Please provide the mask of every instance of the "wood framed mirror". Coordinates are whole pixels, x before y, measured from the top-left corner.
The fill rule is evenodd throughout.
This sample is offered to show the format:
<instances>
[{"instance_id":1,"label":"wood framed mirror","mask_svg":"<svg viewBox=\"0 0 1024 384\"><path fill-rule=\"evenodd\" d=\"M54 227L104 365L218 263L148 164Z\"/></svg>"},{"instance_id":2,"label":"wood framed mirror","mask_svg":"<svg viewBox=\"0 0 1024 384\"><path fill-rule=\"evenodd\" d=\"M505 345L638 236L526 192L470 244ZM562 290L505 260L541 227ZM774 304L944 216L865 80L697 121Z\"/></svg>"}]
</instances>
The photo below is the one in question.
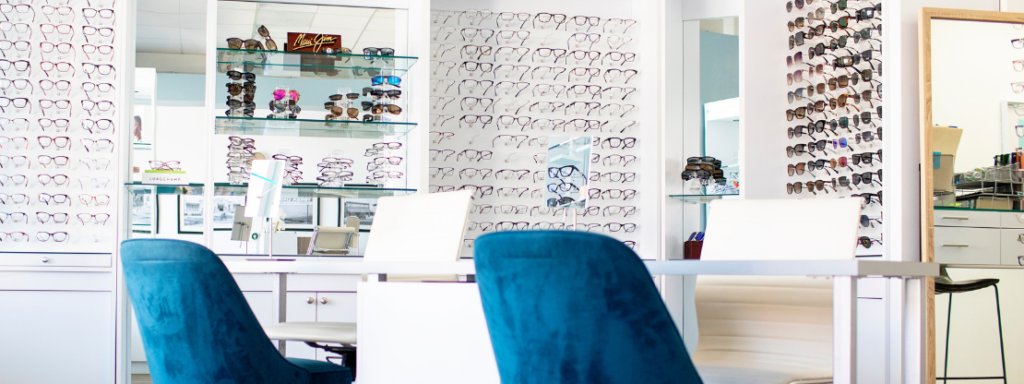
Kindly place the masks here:
<instances>
[{"instance_id":1,"label":"wood framed mirror","mask_svg":"<svg viewBox=\"0 0 1024 384\"><path fill-rule=\"evenodd\" d=\"M935 262L962 268L1024 265L1024 257L1018 261L1017 254L1024 256L1024 241L1005 240L1009 232L1001 228L1024 228L1024 193L1022 179L1024 175L1024 139L1024 14L1016 13L951 9L921 8L919 28L920 70L921 257L921 262ZM934 279L929 279L926 295L926 383L936 380L936 308ZM1021 248L1007 252L1008 245Z\"/></svg>"}]
</instances>

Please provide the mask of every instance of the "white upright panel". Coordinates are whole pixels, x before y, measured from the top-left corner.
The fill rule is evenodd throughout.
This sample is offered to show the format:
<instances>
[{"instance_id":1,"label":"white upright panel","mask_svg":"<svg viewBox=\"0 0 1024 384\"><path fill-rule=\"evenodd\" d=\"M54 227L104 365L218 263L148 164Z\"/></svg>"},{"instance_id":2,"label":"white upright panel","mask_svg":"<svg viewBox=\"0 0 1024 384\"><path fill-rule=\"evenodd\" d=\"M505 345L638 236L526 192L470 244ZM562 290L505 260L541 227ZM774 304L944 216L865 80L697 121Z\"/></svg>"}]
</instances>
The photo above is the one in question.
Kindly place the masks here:
<instances>
[{"instance_id":1,"label":"white upright panel","mask_svg":"<svg viewBox=\"0 0 1024 384\"><path fill-rule=\"evenodd\" d=\"M476 284L436 283L360 283L358 287L358 338L359 342L358 379L361 383L476 384L499 383L500 381L478 290Z\"/></svg>"}]
</instances>

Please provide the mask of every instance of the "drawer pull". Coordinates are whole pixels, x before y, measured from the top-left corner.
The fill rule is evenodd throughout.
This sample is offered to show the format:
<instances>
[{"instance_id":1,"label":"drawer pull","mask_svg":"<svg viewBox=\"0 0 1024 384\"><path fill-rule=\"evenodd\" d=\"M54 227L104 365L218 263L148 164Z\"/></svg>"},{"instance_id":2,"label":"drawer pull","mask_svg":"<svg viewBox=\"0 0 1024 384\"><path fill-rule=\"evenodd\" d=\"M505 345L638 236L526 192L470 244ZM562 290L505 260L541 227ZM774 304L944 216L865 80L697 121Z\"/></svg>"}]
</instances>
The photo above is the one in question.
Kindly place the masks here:
<instances>
[{"instance_id":1,"label":"drawer pull","mask_svg":"<svg viewBox=\"0 0 1024 384\"><path fill-rule=\"evenodd\" d=\"M945 220L969 220L969 217L957 216L943 216L942 219Z\"/></svg>"},{"instance_id":2,"label":"drawer pull","mask_svg":"<svg viewBox=\"0 0 1024 384\"><path fill-rule=\"evenodd\" d=\"M1024 256L1018 256L1018 263L1020 266L1024 266Z\"/></svg>"},{"instance_id":3,"label":"drawer pull","mask_svg":"<svg viewBox=\"0 0 1024 384\"><path fill-rule=\"evenodd\" d=\"M967 244L943 244L942 247L947 247L966 248L970 246Z\"/></svg>"},{"instance_id":4,"label":"drawer pull","mask_svg":"<svg viewBox=\"0 0 1024 384\"><path fill-rule=\"evenodd\" d=\"M320 302L322 304L326 304L328 303L328 299L325 297L321 297Z\"/></svg>"},{"instance_id":5,"label":"drawer pull","mask_svg":"<svg viewBox=\"0 0 1024 384\"><path fill-rule=\"evenodd\" d=\"M41 263L48 263L48 261L49 261L47 257L43 257L41 261L43 262Z\"/></svg>"},{"instance_id":6,"label":"drawer pull","mask_svg":"<svg viewBox=\"0 0 1024 384\"><path fill-rule=\"evenodd\" d=\"M306 302L308 303L306 304L313 304L315 303L315 299L312 297L308 297Z\"/></svg>"},{"instance_id":7,"label":"drawer pull","mask_svg":"<svg viewBox=\"0 0 1024 384\"><path fill-rule=\"evenodd\" d=\"M1024 214L1016 214L1014 215L1019 223L1024 223Z\"/></svg>"}]
</instances>

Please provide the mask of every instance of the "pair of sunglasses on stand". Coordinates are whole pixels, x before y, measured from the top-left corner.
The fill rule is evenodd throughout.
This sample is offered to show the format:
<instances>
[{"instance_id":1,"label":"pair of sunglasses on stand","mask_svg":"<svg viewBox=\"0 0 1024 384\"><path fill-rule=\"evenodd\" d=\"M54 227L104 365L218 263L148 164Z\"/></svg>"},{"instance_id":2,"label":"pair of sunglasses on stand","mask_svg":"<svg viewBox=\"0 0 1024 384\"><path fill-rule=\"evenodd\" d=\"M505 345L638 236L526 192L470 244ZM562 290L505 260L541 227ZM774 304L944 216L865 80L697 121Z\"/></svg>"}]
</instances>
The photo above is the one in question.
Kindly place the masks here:
<instances>
[{"instance_id":1,"label":"pair of sunglasses on stand","mask_svg":"<svg viewBox=\"0 0 1024 384\"><path fill-rule=\"evenodd\" d=\"M366 96L368 95L374 98L375 100L383 97L387 97L391 99L398 99L402 94L402 90L389 90L377 89L370 87L365 87L362 91L362 96Z\"/></svg>"},{"instance_id":2,"label":"pair of sunglasses on stand","mask_svg":"<svg viewBox=\"0 0 1024 384\"><path fill-rule=\"evenodd\" d=\"M264 26L262 25L257 29L257 33L266 40L266 49L263 43L256 39L227 38L228 49L236 49L257 50L267 50L276 51L278 47L275 41L270 36L269 30Z\"/></svg>"},{"instance_id":3,"label":"pair of sunglasses on stand","mask_svg":"<svg viewBox=\"0 0 1024 384\"><path fill-rule=\"evenodd\" d=\"M371 111L372 114L379 115L384 113L385 111L392 114L397 115L401 113L402 109L400 106L392 104L382 104L365 101L361 103L363 111Z\"/></svg>"},{"instance_id":4,"label":"pair of sunglasses on stand","mask_svg":"<svg viewBox=\"0 0 1024 384\"><path fill-rule=\"evenodd\" d=\"M358 108L345 108L337 106L329 102L325 104L325 109L329 110L331 114L326 116L326 120L334 120L338 118L347 113L347 115L350 119L354 119L358 118L360 112Z\"/></svg>"}]
</instances>

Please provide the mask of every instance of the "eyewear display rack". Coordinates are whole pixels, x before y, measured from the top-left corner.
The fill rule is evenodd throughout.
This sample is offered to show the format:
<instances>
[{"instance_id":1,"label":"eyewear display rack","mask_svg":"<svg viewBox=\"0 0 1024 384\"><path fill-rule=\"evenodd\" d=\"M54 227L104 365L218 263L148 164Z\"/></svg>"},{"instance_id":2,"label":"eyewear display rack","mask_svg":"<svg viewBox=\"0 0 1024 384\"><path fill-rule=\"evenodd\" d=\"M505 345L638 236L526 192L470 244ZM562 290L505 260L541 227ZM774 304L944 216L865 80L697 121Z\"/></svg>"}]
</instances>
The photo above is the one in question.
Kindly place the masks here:
<instances>
[{"instance_id":1,"label":"eyewear display rack","mask_svg":"<svg viewBox=\"0 0 1024 384\"><path fill-rule=\"evenodd\" d=\"M589 231L617 238L647 260L660 258L657 185L656 156L658 121L650 97L655 94L656 42L645 37L654 35L656 23L648 23L639 16L648 14L645 5L632 2L595 5L585 10L567 2L544 4L495 3L492 9L466 9L453 2L432 2L430 68L429 182L431 193L453 190L473 190L475 194L461 256L472 257L476 237L495 231L536 229ZM548 176L550 137L590 136L594 138L589 173L578 178L583 184L569 187L588 199L587 208L574 211L546 205L547 186L560 178Z\"/></svg>"},{"instance_id":2,"label":"eyewear display rack","mask_svg":"<svg viewBox=\"0 0 1024 384\"><path fill-rule=\"evenodd\" d=\"M417 128L427 124L427 67L417 60L427 52L427 4L426 0L332 0L313 2L225 1L207 0L205 135L196 138L194 145L205 148L203 176L191 179L188 185L154 185L131 181L129 166L121 187L126 197L119 205L129 207L134 196L178 195L179 202L190 196L194 202L201 196L202 244L214 250L226 236L224 228L214 224L215 200L244 201L248 183L230 179L225 161L232 135L256 146L253 152L272 157L276 154L302 157L300 181L283 187L282 199L311 199L319 205L321 201L338 201L339 210L346 199L373 200L381 197L406 195L425 190L427 135ZM353 53L285 52L289 32L337 34ZM242 84L249 80L247 72L255 75L255 98L233 97L243 102L254 101L256 105L251 116L226 115L225 97L231 98L229 83ZM322 172L316 165L328 157L351 159L352 179L326 186L317 185ZM269 101L277 89L299 92L297 104L302 110L295 119L270 118ZM398 105L401 113L379 113L367 122L362 115L374 113L361 107L361 102L385 103L363 92L367 88L401 90L400 97L390 98L386 103ZM277 51L228 48L227 37L265 41L257 29L264 24L277 44ZM360 112L358 118L349 120L346 112L332 120L325 119L325 103L338 93ZM387 32L343 29L381 14L399 14ZM394 48L394 55L362 54L371 44L362 41L365 33L394 34L393 46L385 42L373 46ZM117 301L120 323L118 334L122 336L118 348L126 352L130 341L127 295ZM267 255L270 245L266 235L259 239L231 244L246 244L249 255ZM161 237L166 231L132 234L131 209L126 209L122 240L134 237ZM130 382L132 356L119 354L117 375L122 382ZM383 179L367 183L375 157L384 158L382 165L388 173ZM233 17L250 15L255 10L255 23L242 32ZM371 80L378 75L385 76L382 86L373 86ZM296 22L311 13L318 22ZM241 80L230 77L228 71L242 72ZM373 151L376 143L390 143ZM400 164L387 158L402 157ZM347 96L358 92L358 100Z\"/></svg>"},{"instance_id":3,"label":"eyewear display rack","mask_svg":"<svg viewBox=\"0 0 1024 384\"><path fill-rule=\"evenodd\" d=\"M133 2L105 0L7 1L2 8L3 34L0 86L0 250L0 304L7 315L0 323L7 329L19 329L0 338L13 347L0 355L7 362L0 372L0 382L61 382L70 381L113 382L117 349L114 334L117 325L113 303L124 295L120 292L118 239L127 226L122 208L126 197L119 185L125 181L130 125L134 60ZM30 346L64 345L63 351L78 356L62 370L49 369Z\"/></svg>"},{"instance_id":4,"label":"eyewear display rack","mask_svg":"<svg viewBox=\"0 0 1024 384\"><path fill-rule=\"evenodd\" d=\"M203 234L207 247L212 245L214 200L219 197L243 198L246 193L247 183L229 183L225 175L229 169L223 163L229 136L254 139L256 150L269 158L278 153L303 157L302 176L300 182L284 185L283 198L309 198L372 199L416 193L419 188L419 142L423 140L415 128L425 120L417 104L427 99L416 94L425 87L417 83L417 57L400 55L415 52L416 44L400 34L414 29L417 1L376 2L354 1L331 3L338 7L410 10L409 25L396 25L396 55L363 55L362 46L348 47L356 37L342 34L342 44L356 53L293 52L285 51L288 30L274 30L270 20L265 21L279 50L229 49L220 29L231 27L218 24L218 12L230 12L243 9L264 12L282 10L324 13L344 18L342 10L325 11L330 5L296 3L282 4L258 1L211 1L208 6L207 73L206 96L210 135L202 139L207 149L205 182L179 186L161 186L125 182L125 188L132 194L165 194L203 196ZM360 98L349 107L360 108L359 102L371 99L362 89L371 86L371 80L378 75L399 77L401 86L390 87L403 93L394 103L401 106L403 113L363 121L363 107L355 120L343 115L336 120L324 120L323 115L330 112L316 107L334 93L360 93ZM227 96L225 84L233 81L227 74L232 71L255 75L255 110L252 116L229 116L223 100ZM354 172L348 180L328 186L318 185L317 179L322 169L306 168L327 156L354 160L349 170ZM296 119L273 118L265 100L276 89L299 92L301 111ZM374 143L401 143L401 149L371 152L382 158L401 157L403 163L387 165L399 178L367 179L373 158L368 155ZM264 14L258 14L251 32L253 38L264 41L256 31ZM266 241L255 241L257 253L266 254ZM333 33L330 29L320 32L311 27L310 33Z\"/></svg>"}]
</instances>

